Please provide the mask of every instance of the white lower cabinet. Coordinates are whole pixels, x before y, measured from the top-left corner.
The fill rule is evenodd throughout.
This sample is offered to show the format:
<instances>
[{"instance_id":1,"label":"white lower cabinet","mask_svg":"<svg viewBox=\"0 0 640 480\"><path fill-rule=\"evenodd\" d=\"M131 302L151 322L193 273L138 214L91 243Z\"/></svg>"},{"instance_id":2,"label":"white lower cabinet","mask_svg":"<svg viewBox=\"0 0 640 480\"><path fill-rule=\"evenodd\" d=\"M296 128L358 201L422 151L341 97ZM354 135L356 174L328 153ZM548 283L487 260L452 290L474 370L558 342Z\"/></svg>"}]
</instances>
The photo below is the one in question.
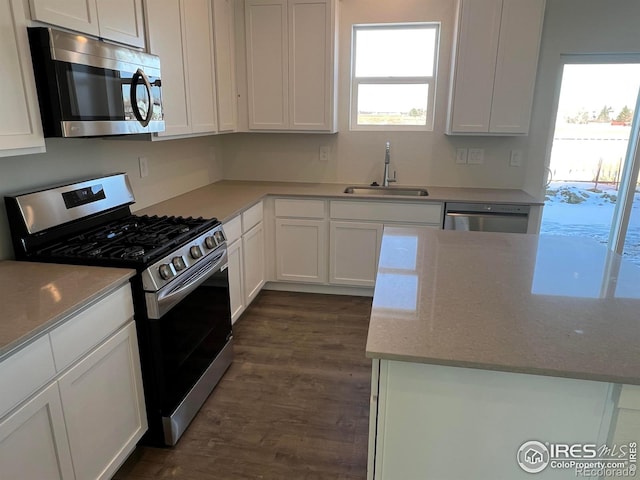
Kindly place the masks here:
<instances>
[{"instance_id":1,"label":"white lower cabinet","mask_svg":"<svg viewBox=\"0 0 640 480\"><path fill-rule=\"evenodd\" d=\"M329 270L330 274L329 279L330 283L335 284L371 287L375 286L375 281L383 228L383 224L378 223L350 222L330 221L330 248L329 252L330 264Z\"/></svg>"},{"instance_id":2,"label":"white lower cabinet","mask_svg":"<svg viewBox=\"0 0 640 480\"><path fill-rule=\"evenodd\" d=\"M320 220L277 218L276 223L276 276L277 280L311 283L327 283L326 232L326 221Z\"/></svg>"},{"instance_id":3,"label":"white lower cabinet","mask_svg":"<svg viewBox=\"0 0 640 480\"><path fill-rule=\"evenodd\" d=\"M131 322L66 373L59 380L60 390L73 462L77 478L96 479L110 478L132 450L146 429L146 419L136 333L134 322Z\"/></svg>"},{"instance_id":4,"label":"white lower cabinet","mask_svg":"<svg viewBox=\"0 0 640 480\"><path fill-rule=\"evenodd\" d=\"M228 244L228 268L232 324L236 321L260 291L265 282L265 251L263 221L263 203L261 201L224 223L224 230Z\"/></svg>"},{"instance_id":5,"label":"white lower cabinet","mask_svg":"<svg viewBox=\"0 0 640 480\"><path fill-rule=\"evenodd\" d=\"M133 449L146 430L147 424L137 339L130 285L126 284L64 321L58 326L0 362L0 377L3 389L8 390L8 400L0 403L0 476L3 480L42 479L110 479Z\"/></svg>"},{"instance_id":6,"label":"white lower cabinet","mask_svg":"<svg viewBox=\"0 0 640 480\"><path fill-rule=\"evenodd\" d=\"M234 323L245 309L244 290L243 255L242 239L237 239L228 246L228 260L229 290L232 321Z\"/></svg>"},{"instance_id":7,"label":"white lower cabinet","mask_svg":"<svg viewBox=\"0 0 640 480\"><path fill-rule=\"evenodd\" d=\"M534 439L545 442L593 443L599 445L607 443L616 401L616 387L610 383L417 363L374 359L373 363L368 474L368 480L419 479L455 480L466 479L526 479L535 477L521 469L516 461L517 450L526 441ZM547 479L567 479L576 477L574 469L548 469L540 477ZM636 426L635 433L629 441L638 439Z\"/></svg>"},{"instance_id":8,"label":"white lower cabinet","mask_svg":"<svg viewBox=\"0 0 640 480\"><path fill-rule=\"evenodd\" d=\"M28 401L12 414L0 422L0 468L2 479L7 480L40 479L38 480L74 479L74 473L57 382L53 382L43 390Z\"/></svg>"},{"instance_id":9,"label":"white lower cabinet","mask_svg":"<svg viewBox=\"0 0 640 480\"><path fill-rule=\"evenodd\" d=\"M242 240L243 244L244 264L244 288L247 305L252 301L259 292L264 284L265 280L265 256L264 233L262 221L251 228L248 232L243 234Z\"/></svg>"}]
</instances>

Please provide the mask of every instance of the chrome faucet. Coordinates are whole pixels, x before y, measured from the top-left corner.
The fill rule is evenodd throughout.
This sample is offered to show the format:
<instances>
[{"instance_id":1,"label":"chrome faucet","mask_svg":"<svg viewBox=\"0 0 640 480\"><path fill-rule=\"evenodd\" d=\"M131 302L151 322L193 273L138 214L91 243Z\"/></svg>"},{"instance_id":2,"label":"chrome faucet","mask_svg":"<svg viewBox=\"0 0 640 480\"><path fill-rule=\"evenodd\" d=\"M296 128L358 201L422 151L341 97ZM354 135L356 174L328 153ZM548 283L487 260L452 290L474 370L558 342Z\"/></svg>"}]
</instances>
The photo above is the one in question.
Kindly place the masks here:
<instances>
[{"instance_id":1,"label":"chrome faucet","mask_svg":"<svg viewBox=\"0 0 640 480\"><path fill-rule=\"evenodd\" d=\"M390 142L386 142L386 147L384 164L383 185L384 187L388 187L390 183L397 182L396 173L394 170L394 178L389 178L390 153Z\"/></svg>"}]
</instances>

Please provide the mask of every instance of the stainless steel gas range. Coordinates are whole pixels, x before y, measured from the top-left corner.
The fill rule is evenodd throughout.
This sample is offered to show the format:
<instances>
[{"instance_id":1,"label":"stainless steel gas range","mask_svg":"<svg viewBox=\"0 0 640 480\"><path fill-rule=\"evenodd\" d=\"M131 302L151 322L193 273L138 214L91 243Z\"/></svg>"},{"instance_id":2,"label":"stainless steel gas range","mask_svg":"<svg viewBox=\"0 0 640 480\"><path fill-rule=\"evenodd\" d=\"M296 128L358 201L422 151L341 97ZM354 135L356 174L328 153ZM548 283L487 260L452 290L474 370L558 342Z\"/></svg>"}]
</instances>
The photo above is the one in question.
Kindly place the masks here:
<instances>
[{"instance_id":1,"label":"stainless steel gas range","mask_svg":"<svg viewBox=\"0 0 640 480\"><path fill-rule=\"evenodd\" d=\"M139 343L149 428L143 442L155 445L174 445L232 362L233 354L226 242L221 223L215 219L145 216L132 215L130 205L136 201L125 173L106 176L6 197L5 201L16 259L33 261L134 268L138 273L132 280L135 317Z\"/></svg>"}]
</instances>

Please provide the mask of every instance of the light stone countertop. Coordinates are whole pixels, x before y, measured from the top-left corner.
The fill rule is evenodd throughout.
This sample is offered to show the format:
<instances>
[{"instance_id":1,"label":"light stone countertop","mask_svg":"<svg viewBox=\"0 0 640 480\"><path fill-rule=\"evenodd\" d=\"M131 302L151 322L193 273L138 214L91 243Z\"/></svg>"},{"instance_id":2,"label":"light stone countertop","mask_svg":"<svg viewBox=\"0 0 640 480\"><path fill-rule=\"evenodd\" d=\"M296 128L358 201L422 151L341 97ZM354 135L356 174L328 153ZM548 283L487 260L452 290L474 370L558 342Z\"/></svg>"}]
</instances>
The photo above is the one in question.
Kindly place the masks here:
<instances>
[{"instance_id":1,"label":"light stone countertop","mask_svg":"<svg viewBox=\"0 0 640 480\"><path fill-rule=\"evenodd\" d=\"M70 314L104 294L124 284L135 274L134 270L128 269L11 261L0 261L0 304L2 308L0 315L0 359L39 335L53 328Z\"/></svg>"},{"instance_id":2,"label":"light stone countertop","mask_svg":"<svg viewBox=\"0 0 640 480\"><path fill-rule=\"evenodd\" d=\"M230 219L267 195L287 196L331 197L349 200L360 199L379 199L425 202L446 202L450 201L465 202L524 204L543 205L540 201L520 190L504 189L459 188L439 187L418 187L428 189L429 197L408 197L372 195L361 195L345 194L344 189L351 184L237 181L223 180L195 190L137 211L136 214L189 216L210 218L215 217L224 222Z\"/></svg>"},{"instance_id":3,"label":"light stone countertop","mask_svg":"<svg viewBox=\"0 0 640 480\"><path fill-rule=\"evenodd\" d=\"M398 228L385 227L374 296L366 350L367 357L640 385L640 268L592 240L566 237L476 232L443 231L426 228Z\"/></svg>"}]
</instances>

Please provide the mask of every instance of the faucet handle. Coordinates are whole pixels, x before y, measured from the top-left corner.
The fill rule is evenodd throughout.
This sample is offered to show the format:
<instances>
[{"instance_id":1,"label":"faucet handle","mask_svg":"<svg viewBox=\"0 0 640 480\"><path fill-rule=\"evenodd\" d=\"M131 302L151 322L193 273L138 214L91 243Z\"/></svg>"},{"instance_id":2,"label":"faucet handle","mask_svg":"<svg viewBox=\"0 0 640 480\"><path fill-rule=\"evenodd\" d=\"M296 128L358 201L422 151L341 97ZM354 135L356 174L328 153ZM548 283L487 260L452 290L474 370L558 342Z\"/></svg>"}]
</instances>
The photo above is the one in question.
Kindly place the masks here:
<instances>
[{"instance_id":1,"label":"faucet handle","mask_svg":"<svg viewBox=\"0 0 640 480\"><path fill-rule=\"evenodd\" d=\"M397 174L396 170L394 170L393 177L394 178L389 178L388 181L389 183L393 182L397 182Z\"/></svg>"}]
</instances>

